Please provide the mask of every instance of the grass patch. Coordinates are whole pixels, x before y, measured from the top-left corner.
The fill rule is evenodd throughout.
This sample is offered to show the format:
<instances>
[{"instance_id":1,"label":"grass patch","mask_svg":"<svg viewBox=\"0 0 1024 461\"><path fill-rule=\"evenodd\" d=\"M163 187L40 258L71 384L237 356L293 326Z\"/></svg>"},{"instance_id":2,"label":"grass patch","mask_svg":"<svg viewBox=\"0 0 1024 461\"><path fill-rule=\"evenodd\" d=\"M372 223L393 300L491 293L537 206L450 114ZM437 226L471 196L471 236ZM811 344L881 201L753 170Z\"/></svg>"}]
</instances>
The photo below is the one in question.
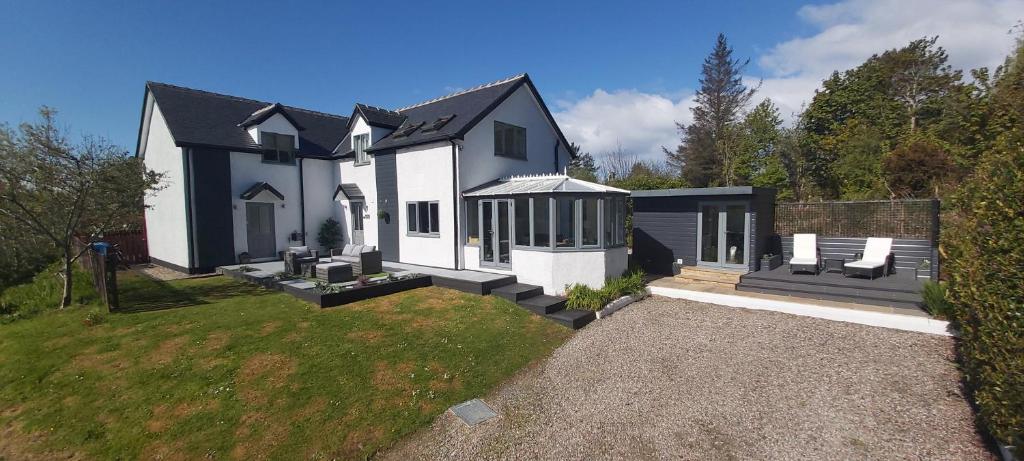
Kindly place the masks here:
<instances>
[{"instance_id":1,"label":"grass patch","mask_svg":"<svg viewBox=\"0 0 1024 461\"><path fill-rule=\"evenodd\" d=\"M360 458L368 456L427 424L451 405L484 394L525 365L547 355L572 335L570 331L498 298L476 296L431 286L323 311L281 292L266 290L221 277L159 282L125 272L119 277L122 304L138 312L108 315L98 324L87 320L87 309L48 312L31 319L0 327L0 426L15 437L0 446L0 459L21 453L80 454L87 458L251 459Z\"/></svg>"}]
</instances>

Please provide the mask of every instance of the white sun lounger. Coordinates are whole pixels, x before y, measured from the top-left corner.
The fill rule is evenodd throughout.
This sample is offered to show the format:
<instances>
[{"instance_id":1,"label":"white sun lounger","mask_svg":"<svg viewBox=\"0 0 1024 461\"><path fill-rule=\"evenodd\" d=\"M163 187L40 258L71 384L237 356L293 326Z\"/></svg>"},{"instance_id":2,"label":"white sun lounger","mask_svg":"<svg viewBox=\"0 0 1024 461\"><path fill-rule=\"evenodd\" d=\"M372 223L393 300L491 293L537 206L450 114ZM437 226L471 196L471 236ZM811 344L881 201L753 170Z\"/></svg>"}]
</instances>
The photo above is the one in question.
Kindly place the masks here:
<instances>
[{"instance_id":1,"label":"white sun lounger","mask_svg":"<svg viewBox=\"0 0 1024 461\"><path fill-rule=\"evenodd\" d=\"M789 262L791 274L798 271L807 272L812 272L817 275L820 271L820 252L817 246L816 238L816 234L793 234L793 256Z\"/></svg>"},{"instance_id":2,"label":"white sun lounger","mask_svg":"<svg viewBox=\"0 0 1024 461\"><path fill-rule=\"evenodd\" d=\"M882 276L888 275L893 264L893 255L891 251L893 238L881 238L873 237L867 239L863 253L857 255L860 259L850 262L844 264L844 275L853 275L866 276L872 279Z\"/></svg>"}]
</instances>

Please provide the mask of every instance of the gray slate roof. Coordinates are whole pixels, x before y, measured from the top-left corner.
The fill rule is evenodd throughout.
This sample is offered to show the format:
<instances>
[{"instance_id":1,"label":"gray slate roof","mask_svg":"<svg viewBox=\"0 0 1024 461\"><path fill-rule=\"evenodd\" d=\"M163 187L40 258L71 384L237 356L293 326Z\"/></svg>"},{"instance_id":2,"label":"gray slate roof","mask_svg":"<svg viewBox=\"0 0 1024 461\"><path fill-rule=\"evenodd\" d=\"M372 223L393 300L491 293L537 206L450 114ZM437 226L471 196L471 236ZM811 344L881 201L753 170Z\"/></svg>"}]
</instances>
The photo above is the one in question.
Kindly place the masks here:
<instances>
[{"instance_id":1,"label":"gray slate roof","mask_svg":"<svg viewBox=\"0 0 1024 461\"><path fill-rule=\"evenodd\" d=\"M147 91L152 93L166 121L176 145L214 147L247 152L259 151L260 146L254 143L244 127L239 125L262 109L270 110L271 103L176 86L157 82L147 82ZM346 134L349 118L345 117L283 105L279 108L304 129L299 132L299 154L312 157L329 157L333 149Z\"/></svg>"},{"instance_id":2,"label":"gray slate roof","mask_svg":"<svg viewBox=\"0 0 1024 461\"><path fill-rule=\"evenodd\" d=\"M376 142L368 151L390 150L395 148L460 137L466 133L476 122L518 88L529 80L525 73L507 79L483 85L464 91L400 109L396 111L406 117L402 126L420 123L429 124L442 117L453 115L455 117L437 131L424 133L421 127L408 136L396 138L393 133Z\"/></svg>"},{"instance_id":3,"label":"gray slate roof","mask_svg":"<svg viewBox=\"0 0 1024 461\"><path fill-rule=\"evenodd\" d=\"M686 188L648 190L634 191L630 194L634 197L667 197L690 196L710 196L733 195L748 195L764 193L774 193L774 189L749 186L729 186L727 187Z\"/></svg>"},{"instance_id":4,"label":"gray slate roof","mask_svg":"<svg viewBox=\"0 0 1024 461\"><path fill-rule=\"evenodd\" d=\"M360 113L369 125L394 129L400 126L405 119L405 116L397 112L364 104L358 103L356 105L355 112Z\"/></svg>"}]
</instances>

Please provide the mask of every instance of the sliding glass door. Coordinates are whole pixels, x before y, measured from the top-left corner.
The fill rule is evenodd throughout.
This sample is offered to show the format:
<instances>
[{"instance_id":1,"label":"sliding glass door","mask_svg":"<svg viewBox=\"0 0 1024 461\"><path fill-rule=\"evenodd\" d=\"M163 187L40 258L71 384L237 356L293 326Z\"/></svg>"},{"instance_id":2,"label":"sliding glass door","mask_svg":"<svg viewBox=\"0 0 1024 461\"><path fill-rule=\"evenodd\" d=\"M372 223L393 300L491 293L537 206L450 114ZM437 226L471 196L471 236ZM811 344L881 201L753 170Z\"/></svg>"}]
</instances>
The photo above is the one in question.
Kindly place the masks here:
<instances>
[{"instance_id":1,"label":"sliding glass door","mask_svg":"<svg viewBox=\"0 0 1024 461\"><path fill-rule=\"evenodd\" d=\"M747 253L749 246L749 211L746 203L701 203L698 207L698 224L697 259L699 265L715 266L728 268L747 269L749 260Z\"/></svg>"}]
</instances>

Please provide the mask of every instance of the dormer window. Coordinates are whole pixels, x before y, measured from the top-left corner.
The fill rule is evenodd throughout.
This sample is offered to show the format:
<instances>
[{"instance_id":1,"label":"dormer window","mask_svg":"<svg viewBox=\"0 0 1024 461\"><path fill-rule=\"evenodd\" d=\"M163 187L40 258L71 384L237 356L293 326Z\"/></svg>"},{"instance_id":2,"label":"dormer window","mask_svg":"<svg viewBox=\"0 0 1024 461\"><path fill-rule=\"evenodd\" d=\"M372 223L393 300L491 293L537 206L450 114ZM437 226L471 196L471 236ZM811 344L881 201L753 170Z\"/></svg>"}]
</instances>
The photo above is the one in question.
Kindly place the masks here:
<instances>
[{"instance_id":1,"label":"dormer window","mask_svg":"<svg viewBox=\"0 0 1024 461\"><path fill-rule=\"evenodd\" d=\"M353 148L355 155L355 164L359 165L369 163L369 159L366 150L369 146L369 134L360 134L352 137Z\"/></svg>"},{"instance_id":2,"label":"dormer window","mask_svg":"<svg viewBox=\"0 0 1024 461\"><path fill-rule=\"evenodd\" d=\"M268 132L261 132L261 137L263 152L263 161L267 163L294 164L295 155L294 140L294 136Z\"/></svg>"}]
</instances>

